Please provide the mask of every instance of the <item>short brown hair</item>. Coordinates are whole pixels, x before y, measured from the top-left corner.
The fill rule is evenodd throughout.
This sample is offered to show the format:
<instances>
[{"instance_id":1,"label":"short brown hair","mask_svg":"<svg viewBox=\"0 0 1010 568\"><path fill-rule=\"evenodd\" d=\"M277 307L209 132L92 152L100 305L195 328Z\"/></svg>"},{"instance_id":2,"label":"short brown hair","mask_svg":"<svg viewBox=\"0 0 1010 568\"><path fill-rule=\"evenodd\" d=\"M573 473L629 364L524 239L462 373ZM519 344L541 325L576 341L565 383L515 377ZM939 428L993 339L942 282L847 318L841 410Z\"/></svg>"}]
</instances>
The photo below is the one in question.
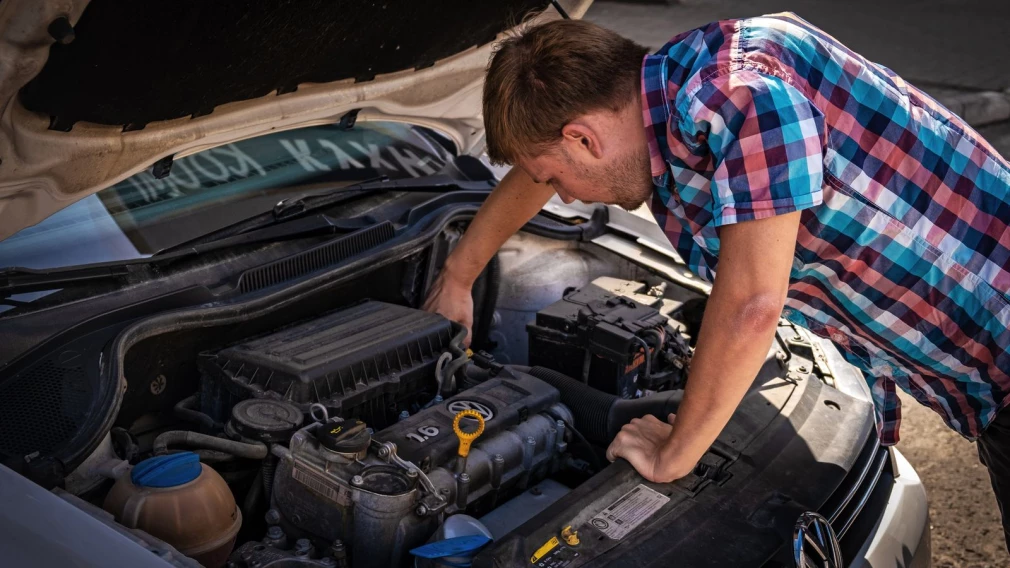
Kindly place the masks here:
<instances>
[{"instance_id":1,"label":"short brown hair","mask_svg":"<svg viewBox=\"0 0 1010 568\"><path fill-rule=\"evenodd\" d=\"M550 143L560 139L563 126L582 114L603 109L618 111L626 105L639 90L641 63L647 49L609 30L588 22L575 20L556 20L528 28L500 42L489 63L483 94L483 109L488 155L494 164L513 164L518 158L537 155Z\"/></svg>"}]
</instances>

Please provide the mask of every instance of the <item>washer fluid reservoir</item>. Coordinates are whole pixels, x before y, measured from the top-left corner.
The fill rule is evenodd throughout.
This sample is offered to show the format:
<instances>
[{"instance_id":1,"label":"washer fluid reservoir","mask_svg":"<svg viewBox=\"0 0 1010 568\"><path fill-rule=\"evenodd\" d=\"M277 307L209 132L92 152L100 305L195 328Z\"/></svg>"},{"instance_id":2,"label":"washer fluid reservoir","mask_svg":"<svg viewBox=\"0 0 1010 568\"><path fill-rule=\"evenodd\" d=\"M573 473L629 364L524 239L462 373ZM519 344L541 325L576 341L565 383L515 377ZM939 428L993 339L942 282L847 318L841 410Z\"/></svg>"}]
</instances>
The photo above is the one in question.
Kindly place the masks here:
<instances>
[{"instance_id":1,"label":"washer fluid reservoir","mask_svg":"<svg viewBox=\"0 0 1010 568\"><path fill-rule=\"evenodd\" d=\"M106 497L103 508L114 515L119 523L127 527L140 529L170 544L181 552L209 568L223 566L232 550L242 521L241 514L229 487L217 472L205 464L200 463L197 455L190 451L150 458L137 464L130 473L119 478Z\"/></svg>"}]
</instances>

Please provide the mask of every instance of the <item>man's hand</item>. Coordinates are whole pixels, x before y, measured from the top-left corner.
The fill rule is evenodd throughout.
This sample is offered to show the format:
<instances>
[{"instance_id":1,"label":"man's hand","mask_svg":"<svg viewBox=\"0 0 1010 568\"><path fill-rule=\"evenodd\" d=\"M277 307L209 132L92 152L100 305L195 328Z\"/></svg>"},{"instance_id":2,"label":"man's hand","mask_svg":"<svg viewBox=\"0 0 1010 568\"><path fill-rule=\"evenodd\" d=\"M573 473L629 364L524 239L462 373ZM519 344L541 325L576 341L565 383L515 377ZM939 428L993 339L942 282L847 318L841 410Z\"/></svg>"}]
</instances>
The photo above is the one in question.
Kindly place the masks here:
<instances>
[{"instance_id":1,"label":"man's hand","mask_svg":"<svg viewBox=\"0 0 1010 568\"><path fill-rule=\"evenodd\" d=\"M687 474L690 470L685 471L675 464L666 463L661 458L660 449L666 445L672 433L675 415L670 413L667 424L648 414L643 418L636 418L622 428L609 447L606 454L608 460L613 461L619 457L626 459L646 479L653 482L671 482Z\"/></svg>"},{"instance_id":2,"label":"man's hand","mask_svg":"<svg viewBox=\"0 0 1010 568\"><path fill-rule=\"evenodd\" d=\"M466 328L468 333L463 345L469 346L471 339L471 330L473 323L473 302L471 292L472 286L460 280L448 270L443 269L433 284L422 308L426 311L440 314L450 320L463 324Z\"/></svg>"},{"instance_id":3,"label":"man's hand","mask_svg":"<svg viewBox=\"0 0 1010 568\"><path fill-rule=\"evenodd\" d=\"M429 291L423 310L438 313L453 321L463 324L470 333L473 322L472 286L486 265L506 240L514 234L539 211L555 192L548 184L536 184L522 168L512 168L487 198L456 247L446 260L441 272ZM465 342L468 346L471 340L469 333Z\"/></svg>"}]
</instances>

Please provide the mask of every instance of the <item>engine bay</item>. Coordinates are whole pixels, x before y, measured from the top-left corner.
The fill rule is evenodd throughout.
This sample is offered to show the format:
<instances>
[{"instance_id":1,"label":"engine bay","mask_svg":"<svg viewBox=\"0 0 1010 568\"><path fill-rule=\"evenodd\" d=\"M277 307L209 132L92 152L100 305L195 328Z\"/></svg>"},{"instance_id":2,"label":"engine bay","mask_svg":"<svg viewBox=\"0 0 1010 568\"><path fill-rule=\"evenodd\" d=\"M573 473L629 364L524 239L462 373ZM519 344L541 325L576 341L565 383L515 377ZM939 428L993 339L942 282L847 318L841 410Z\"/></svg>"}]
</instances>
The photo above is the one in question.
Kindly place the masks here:
<instances>
[{"instance_id":1,"label":"engine bay","mask_svg":"<svg viewBox=\"0 0 1010 568\"><path fill-rule=\"evenodd\" d=\"M472 287L474 318L468 347L464 326L419 308L469 214L423 209L412 217L423 230L398 236L388 220L335 238L325 236L295 243L267 258L226 255L237 267L203 269L199 287L180 280L171 294L131 293L73 305L78 315L103 314L66 327L6 367L0 385L0 478L23 499L9 513L21 518L45 499L53 520L72 515L114 540L126 538L157 559L151 566L309 567L316 566L584 566L639 565L657 558L701 565L716 555L731 565L749 565L785 550L786 532L767 535L769 526L791 527L796 507L818 508L870 448L871 421L863 403L839 391L821 345L785 321L736 413L691 473L671 484L649 483L624 461L607 462L604 451L625 423L648 414L664 420L679 408L709 289L652 240L629 223L609 234L599 208L583 224L544 217L509 239ZM41 310L9 328L24 333L56 318ZM715 552L699 545L728 531L745 540Z\"/></svg>"},{"instance_id":2,"label":"engine bay","mask_svg":"<svg viewBox=\"0 0 1010 568\"><path fill-rule=\"evenodd\" d=\"M515 306L524 286L537 286L514 273L499 296L479 305L473 350L465 348L466 328L441 316L381 299L361 298L275 326L248 326L210 349L199 350L189 368L196 371L195 389L174 403L167 419L128 410L129 390L117 424L96 451L67 477L66 490L112 514L118 523L207 566L246 568L273 566L343 566L350 567L470 565L477 554L531 520L605 468L604 449L627 421L650 413L663 419L677 408L690 359L690 329L699 325L692 306L703 300L677 290L666 294L669 283L652 277L650 282L597 276L582 286L567 286L551 301ZM497 284L484 286L483 293L497 296ZM560 258L584 254L568 246Z\"/></svg>"},{"instance_id":3,"label":"engine bay","mask_svg":"<svg viewBox=\"0 0 1010 568\"><path fill-rule=\"evenodd\" d=\"M542 497L537 507L508 507L512 500L544 496L546 486L555 500L601 468L602 451L626 420L651 412L661 417L675 410L690 350L679 326L646 304L591 284L571 291L540 313L530 328L530 366L502 365L487 351L472 352L461 345L467 330L437 315L376 301L366 301L200 357L200 410L225 425L223 431L231 440L270 446L249 492L262 493L266 536L238 545L228 566L304 565L369 567L402 566L427 561L440 565L438 542L473 548L451 552L457 563L526 521L552 502ZM562 374L578 368L582 382ZM616 282L626 289L641 289L629 282Z\"/></svg>"}]
</instances>

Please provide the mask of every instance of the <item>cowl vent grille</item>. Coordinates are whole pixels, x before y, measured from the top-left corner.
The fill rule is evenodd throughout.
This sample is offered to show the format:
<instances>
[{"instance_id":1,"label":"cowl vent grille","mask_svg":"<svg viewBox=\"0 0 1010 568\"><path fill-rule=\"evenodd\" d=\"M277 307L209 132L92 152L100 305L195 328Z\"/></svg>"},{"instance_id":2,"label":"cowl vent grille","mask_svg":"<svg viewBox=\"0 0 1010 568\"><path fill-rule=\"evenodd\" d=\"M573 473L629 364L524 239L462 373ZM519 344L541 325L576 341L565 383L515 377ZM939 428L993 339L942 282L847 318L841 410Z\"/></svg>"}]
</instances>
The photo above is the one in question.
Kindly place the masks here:
<instances>
[{"instance_id":1,"label":"cowl vent grille","mask_svg":"<svg viewBox=\"0 0 1010 568\"><path fill-rule=\"evenodd\" d=\"M247 271L239 279L238 287L241 292L246 293L258 290L313 273L334 265L360 253L373 248L392 239L396 233L392 224L388 221L333 240L297 254Z\"/></svg>"}]
</instances>

